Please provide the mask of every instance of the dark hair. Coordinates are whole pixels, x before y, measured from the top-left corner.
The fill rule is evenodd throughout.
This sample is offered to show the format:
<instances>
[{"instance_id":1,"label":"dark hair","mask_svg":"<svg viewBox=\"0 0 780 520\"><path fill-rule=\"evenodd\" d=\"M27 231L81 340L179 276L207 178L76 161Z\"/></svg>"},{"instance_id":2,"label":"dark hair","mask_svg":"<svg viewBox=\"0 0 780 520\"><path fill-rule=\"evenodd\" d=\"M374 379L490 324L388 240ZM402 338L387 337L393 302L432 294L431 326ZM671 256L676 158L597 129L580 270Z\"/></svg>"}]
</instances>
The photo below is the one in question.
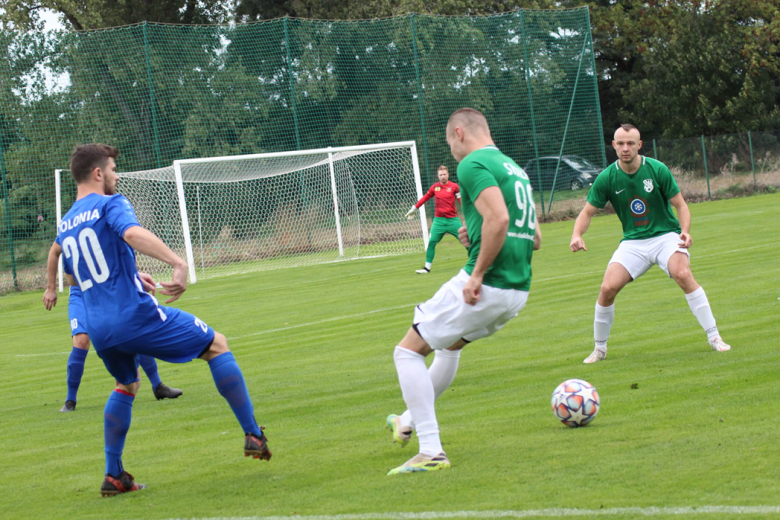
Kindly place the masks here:
<instances>
[{"instance_id":1,"label":"dark hair","mask_svg":"<svg viewBox=\"0 0 780 520\"><path fill-rule=\"evenodd\" d=\"M117 159L119 153L118 149L108 145L97 143L89 143L91 144L80 145L72 152L70 164L71 174L78 185L89 180L90 175L94 168L104 168L109 158Z\"/></svg>"},{"instance_id":2,"label":"dark hair","mask_svg":"<svg viewBox=\"0 0 780 520\"><path fill-rule=\"evenodd\" d=\"M448 172L449 173L448 169L446 165L442 165L438 167L437 171L444 170Z\"/></svg>"},{"instance_id":3,"label":"dark hair","mask_svg":"<svg viewBox=\"0 0 780 520\"><path fill-rule=\"evenodd\" d=\"M627 123L620 125L620 128L627 132L629 132L632 130L636 130L639 132L638 128L631 124Z\"/></svg>"}]
</instances>

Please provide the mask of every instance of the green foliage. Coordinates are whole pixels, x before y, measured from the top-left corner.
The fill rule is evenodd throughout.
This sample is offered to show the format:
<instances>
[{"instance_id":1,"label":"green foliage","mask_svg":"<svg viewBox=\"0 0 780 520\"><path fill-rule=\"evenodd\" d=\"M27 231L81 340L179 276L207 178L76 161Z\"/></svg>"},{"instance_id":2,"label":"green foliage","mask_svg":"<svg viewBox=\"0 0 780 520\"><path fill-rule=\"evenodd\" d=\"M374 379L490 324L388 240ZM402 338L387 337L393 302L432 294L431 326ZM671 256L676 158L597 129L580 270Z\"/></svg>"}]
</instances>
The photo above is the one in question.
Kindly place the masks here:
<instances>
[{"instance_id":1,"label":"green foliage","mask_svg":"<svg viewBox=\"0 0 780 520\"><path fill-rule=\"evenodd\" d=\"M656 267L619 294L607 361L587 366L581 364L592 348L593 305L606 266L621 234L616 216L595 217L587 234L588 252L572 255L568 248L573 222L543 224L543 248L534 254L534 279L528 306L497 335L464 348L456 380L436 404L442 439L454 467L446 472L388 477L385 473L417 452L417 439L404 449L392 444L383 419L404 409L392 356L393 348L408 329L415 305L430 296L466 262L462 247L450 236L438 246L435 268L426 278L413 274L425 254L371 259L208 280L191 286L177 304L226 335L243 372L261 425L266 426L274 456L269 463L243 458L243 435L202 360L183 365L159 363L162 380L185 391L176 401L156 401L143 374L124 455L125 467L150 488L114 499L100 499L98 489L103 476L103 409L114 383L93 351L88 355L76 413L58 414L66 395L65 368L70 345L66 293L52 312L43 310L40 291L0 297L0 417L0 451L2 516L17 519L123 519L292 517L298 515L396 516L408 513L475 511L521 511L558 508L595 510L628 507L694 507L692 514L663 515L652 509L653 518L742 518L746 514L717 514L706 506L776 506L780 500L776 420L778 287L768 281L776 271L780 194L692 205L694 275L705 288L723 336L734 348L726 353L713 352L678 286ZM550 394L561 381L581 377L597 386L603 405L593 424L570 430L557 421L550 410ZM633 519L644 515L636 510L608 518Z\"/></svg>"},{"instance_id":2,"label":"green foliage","mask_svg":"<svg viewBox=\"0 0 780 520\"><path fill-rule=\"evenodd\" d=\"M214 23L225 21L229 13L229 4L221 0L117 0L113 1L97 0L0 0L0 7L5 11L1 18L6 23L18 28L40 30L43 23L40 16L41 9L48 9L60 14L62 20L71 28L77 31L120 26L147 21L163 23L184 24Z\"/></svg>"},{"instance_id":3,"label":"green foliage","mask_svg":"<svg viewBox=\"0 0 780 520\"><path fill-rule=\"evenodd\" d=\"M621 0L595 3L593 7L594 46L600 68L600 89L606 136L622 122L632 121L648 136L672 138L772 129L780 125L780 61L777 56L780 37L780 14L775 1L721 0L710 2L698 2Z\"/></svg>"},{"instance_id":4,"label":"green foliage","mask_svg":"<svg viewBox=\"0 0 780 520\"><path fill-rule=\"evenodd\" d=\"M554 7L554 3L549 0L533 0L520 2L513 0L369 0L362 1L348 0L337 2L325 2L318 0L238 0L235 12L236 19L243 21L266 20L286 16L325 20L363 20L404 15L411 13L454 16L465 15L486 15L510 12L520 8L533 9Z\"/></svg>"},{"instance_id":5,"label":"green foliage","mask_svg":"<svg viewBox=\"0 0 780 520\"><path fill-rule=\"evenodd\" d=\"M2 32L6 57L0 64L0 127L9 191L34 186L34 200L13 207L24 214L11 231L15 240L51 240L55 235L35 234L25 222L42 214L50 220L54 214L53 170L67 167L71 149L81 142L108 142L120 149L119 172L160 168L182 158L282 151L344 145L414 140L418 143L423 182L432 181L439 163L456 169L442 132L451 112L466 105L485 111L498 145L522 165L536 154L558 154L566 131L564 153L580 155L602 164L593 57L585 9L552 11L519 11L496 16L462 17L409 16L362 22L311 21L288 18L247 24L200 26L140 24L109 30L77 32ZM531 118L532 104L538 116Z\"/></svg>"}]
</instances>

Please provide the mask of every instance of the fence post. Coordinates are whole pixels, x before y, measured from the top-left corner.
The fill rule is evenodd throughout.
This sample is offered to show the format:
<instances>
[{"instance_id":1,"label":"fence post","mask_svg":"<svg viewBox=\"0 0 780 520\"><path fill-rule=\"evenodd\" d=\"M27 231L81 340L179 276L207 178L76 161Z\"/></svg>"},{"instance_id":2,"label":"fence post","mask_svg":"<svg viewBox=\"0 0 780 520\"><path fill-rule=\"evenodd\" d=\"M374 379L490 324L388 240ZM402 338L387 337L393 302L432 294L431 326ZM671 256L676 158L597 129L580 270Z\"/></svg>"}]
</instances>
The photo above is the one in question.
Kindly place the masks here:
<instances>
[{"instance_id":1,"label":"fence post","mask_svg":"<svg viewBox=\"0 0 780 520\"><path fill-rule=\"evenodd\" d=\"M580 55L580 59L574 85L569 109L562 139L555 173L553 181L553 185L550 195L548 209L548 213L551 209L551 206L561 160L563 153L574 103L576 96L584 53L588 39L586 38L583 43Z\"/></svg>"},{"instance_id":2,"label":"fence post","mask_svg":"<svg viewBox=\"0 0 780 520\"><path fill-rule=\"evenodd\" d=\"M653 139L653 147L654 159L658 160L657 154L656 139Z\"/></svg>"},{"instance_id":3,"label":"fence post","mask_svg":"<svg viewBox=\"0 0 780 520\"><path fill-rule=\"evenodd\" d=\"M709 199L712 200L710 187L710 183L708 169L705 144L704 136L701 134L701 140L703 155L704 164L706 180L707 180L708 194Z\"/></svg>"},{"instance_id":4,"label":"fence post","mask_svg":"<svg viewBox=\"0 0 780 520\"><path fill-rule=\"evenodd\" d=\"M12 272L14 285L14 289L19 291L17 276L12 229L10 216L9 195L6 185L6 171L4 161L3 136L0 130L0 182L2 182L2 190L5 206L6 222L8 237L8 243L12 267Z\"/></svg>"},{"instance_id":5,"label":"fence post","mask_svg":"<svg viewBox=\"0 0 780 520\"><path fill-rule=\"evenodd\" d=\"M415 74L416 78L418 97L418 102L421 126L422 138L422 144L424 156L424 165L426 177L430 175L430 166L428 160L428 147L425 126L423 99L423 94L420 75L418 51L416 40L415 14L413 11L410 15L411 32L414 60Z\"/></svg>"},{"instance_id":6,"label":"fence post","mask_svg":"<svg viewBox=\"0 0 780 520\"><path fill-rule=\"evenodd\" d=\"M284 16L283 23L286 53L286 59L288 71L288 75L290 84L291 102L293 112L295 136L296 138L296 144L297 150L301 150L301 146L298 121L296 101L294 85L294 79L292 71L292 66L290 52L290 46L288 30L288 17Z\"/></svg>"},{"instance_id":7,"label":"fence post","mask_svg":"<svg viewBox=\"0 0 780 520\"><path fill-rule=\"evenodd\" d=\"M151 68L150 64L149 49L147 30L147 22L144 21L142 26L143 32L145 57L150 95L150 100L151 106L155 149L157 161L157 169L162 167L157 118L157 114Z\"/></svg>"},{"instance_id":8,"label":"fence post","mask_svg":"<svg viewBox=\"0 0 780 520\"><path fill-rule=\"evenodd\" d=\"M540 192L540 200L543 217L545 214L544 193L542 181L538 147L538 142L536 128L536 124L534 112L533 95L530 74L530 65L528 59L528 55L526 42L527 36L525 30L524 13L524 9L520 9L521 29L521 36L523 44L525 77L527 87L530 110L535 158L536 162L537 181Z\"/></svg>"},{"instance_id":9,"label":"fence post","mask_svg":"<svg viewBox=\"0 0 780 520\"><path fill-rule=\"evenodd\" d=\"M586 10L588 33L588 38L590 42L591 58L591 64L593 68L593 83L596 95L596 113L599 114L598 120L599 126L599 135L601 136L598 143L601 150L602 163L602 167L607 167L605 147L603 141L603 135L604 135L602 119L600 115L601 113L600 101L598 93L598 74L595 59L595 52L593 51L593 47L591 26L590 13L589 9Z\"/></svg>"},{"instance_id":10,"label":"fence post","mask_svg":"<svg viewBox=\"0 0 780 520\"><path fill-rule=\"evenodd\" d=\"M755 171L754 158L751 133L749 130L748 132L749 147L750 153L751 163L751 167L754 179L754 190L758 189L757 188L756 175Z\"/></svg>"}]
</instances>

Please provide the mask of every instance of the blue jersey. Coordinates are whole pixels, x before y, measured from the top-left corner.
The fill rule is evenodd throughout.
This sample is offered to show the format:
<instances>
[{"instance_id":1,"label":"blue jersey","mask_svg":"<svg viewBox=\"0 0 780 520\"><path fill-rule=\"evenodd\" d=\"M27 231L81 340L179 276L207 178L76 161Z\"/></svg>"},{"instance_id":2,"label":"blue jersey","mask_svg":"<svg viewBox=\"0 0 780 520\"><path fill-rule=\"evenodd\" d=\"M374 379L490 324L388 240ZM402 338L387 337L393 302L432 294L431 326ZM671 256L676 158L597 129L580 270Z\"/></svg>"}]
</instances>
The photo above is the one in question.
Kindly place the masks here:
<instances>
[{"instance_id":1,"label":"blue jersey","mask_svg":"<svg viewBox=\"0 0 780 520\"><path fill-rule=\"evenodd\" d=\"M76 202L63 218L58 229L57 243L62 247L64 270L75 278L82 293L86 315L86 328L92 342L97 350L105 349L156 331L167 320L174 317L178 310L160 307L153 296L145 292L136 267L134 252L122 237L129 228L139 225L131 204L122 194L108 196L96 194L91 194Z\"/></svg>"}]
</instances>

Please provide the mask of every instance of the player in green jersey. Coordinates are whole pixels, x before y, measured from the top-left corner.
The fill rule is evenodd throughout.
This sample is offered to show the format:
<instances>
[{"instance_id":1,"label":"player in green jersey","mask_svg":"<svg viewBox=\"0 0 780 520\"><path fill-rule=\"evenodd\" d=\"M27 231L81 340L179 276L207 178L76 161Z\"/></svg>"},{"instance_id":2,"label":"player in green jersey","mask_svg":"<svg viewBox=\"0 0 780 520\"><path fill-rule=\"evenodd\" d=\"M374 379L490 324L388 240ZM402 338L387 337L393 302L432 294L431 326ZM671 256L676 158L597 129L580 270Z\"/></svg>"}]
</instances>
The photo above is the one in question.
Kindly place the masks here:
<instances>
[{"instance_id":1,"label":"player in green jersey","mask_svg":"<svg viewBox=\"0 0 780 520\"><path fill-rule=\"evenodd\" d=\"M469 250L469 261L460 273L442 286L432 298L416 308L412 327L395 349L394 358L402 393L408 409L402 416L390 415L387 420L395 441L405 445L411 436L412 428L416 429L420 443L419 453L403 465L391 470L389 474L439 470L450 467L450 463L442 448L434 405L435 399L445 391L455 376L460 350L468 343L496 333L525 306L530 286L532 251L540 247L541 235L536 219L532 190L526 173L494 145L485 116L476 110L464 107L450 117L445 133L454 158L459 161L458 172L466 226L459 230L459 238ZM435 350L436 355L430 369L426 368L425 357Z\"/></svg>"},{"instance_id":2,"label":"player in green jersey","mask_svg":"<svg viewBox=\"0 0 780 520\"><path fill-rule=\"evenodd\" d=\"M688 248L693 244L690 232L691 214L677 184L668 168L659 161L639 155L642 143L639 131L633 125L625 124L615 131L613 145L619 159L599 174L591 189L585 206L575 222L570 247L572 251L587 250L582 237L598 209L610 202L622 223L623 239L610 261L602 283L595 311L594 330L595 350L583 363L594 363L606 358L608 337L614 316L614 299L623 287L643 274L653 265L657 265L676 281L684 292L691 310L705 331L711 348L716 351L726 351L732 349L720 337L712 311L704 290L696 281L691 271ZM679 220L672 211L672 207L676 208Z\"/></svg>"}]
</instances>

